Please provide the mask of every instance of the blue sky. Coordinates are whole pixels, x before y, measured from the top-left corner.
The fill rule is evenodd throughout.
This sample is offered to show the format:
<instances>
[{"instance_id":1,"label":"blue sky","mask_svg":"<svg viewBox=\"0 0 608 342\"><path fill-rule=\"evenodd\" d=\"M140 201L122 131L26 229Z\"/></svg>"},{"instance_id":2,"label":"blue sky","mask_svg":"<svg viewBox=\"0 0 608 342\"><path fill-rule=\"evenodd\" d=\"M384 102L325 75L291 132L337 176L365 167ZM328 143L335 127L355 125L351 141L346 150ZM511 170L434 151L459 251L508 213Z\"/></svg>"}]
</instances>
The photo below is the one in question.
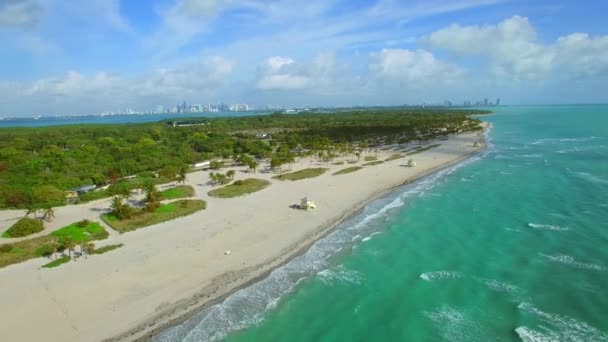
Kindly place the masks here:
<instances>
[{"instance_id":1,"label":"blue sky","mask_svg":"<svg viewBox=\"0 0 608 342\"><path fill-rule=\"evenodd\" d=\"M213 103L222 102L295 106L344 105L381 105L437 103L447 99L457 102L499 97L508 104L608 102L608 27L605 23L608 4L600 0L579 1L463 0L130 0L0 0L0 116L91 114L128 108L140 110L173 105L184 100L190 103Z\"/></svg>"}]
</instances>

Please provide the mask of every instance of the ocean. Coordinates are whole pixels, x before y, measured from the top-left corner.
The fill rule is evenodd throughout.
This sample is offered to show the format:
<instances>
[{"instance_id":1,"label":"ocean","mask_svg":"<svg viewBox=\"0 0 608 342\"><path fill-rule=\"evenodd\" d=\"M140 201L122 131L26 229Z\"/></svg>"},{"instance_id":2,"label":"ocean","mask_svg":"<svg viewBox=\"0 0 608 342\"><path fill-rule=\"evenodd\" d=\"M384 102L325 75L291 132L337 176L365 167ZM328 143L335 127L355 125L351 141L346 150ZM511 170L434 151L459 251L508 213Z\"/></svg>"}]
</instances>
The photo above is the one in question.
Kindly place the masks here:
<instances>
[{"instance_id":1,"label":"ocean","mask_svg":"<svg viewBox=\"0 0 608 342\"><path fill-rule=\"evenodd\" d=\"M495 115L481 117L494 125L488 135L489 149L460 164L401 188L370 204L358 215L312 246L307 252L274 271L265 280L237 292L224 301L199 313L181 325L169 329L154 337L154 341L376 341L608 341L608 106L583 106L495 107Z\"/></svg>"}]
</instances>

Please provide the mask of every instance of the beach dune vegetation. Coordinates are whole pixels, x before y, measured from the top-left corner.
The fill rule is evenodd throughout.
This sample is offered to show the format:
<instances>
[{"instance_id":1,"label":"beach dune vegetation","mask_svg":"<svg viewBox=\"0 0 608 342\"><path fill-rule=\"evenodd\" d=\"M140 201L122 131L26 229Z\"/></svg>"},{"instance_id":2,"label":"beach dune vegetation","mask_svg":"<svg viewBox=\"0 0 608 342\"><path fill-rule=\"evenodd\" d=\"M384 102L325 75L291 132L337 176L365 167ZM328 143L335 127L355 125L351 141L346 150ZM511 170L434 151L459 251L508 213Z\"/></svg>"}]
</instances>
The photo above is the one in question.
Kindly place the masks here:
<instances>
[{"instance_id":1,"label":"beach dune vegetation","mask_svg":"<svg viewBox=\"0 0 608 342\"><path fill-rule=\"evenodd\" d=\"M2 235L2 237L9 238L23 237L34 234L40 232L44 230L43 224L41 220L25 217L18 221L6 231Z\"/></svg>"},{"instance_id":2,"label":"beach dune vegetation","mask_svg":"<svg viewBox=\"0 0 608 342\"><path fill-rule=\"evenodd\" d=\"M239 180L229 185L216 189L210 191L208 195L212 197L223 198L230 198L243 196L252 193L262 190L270 185L269 181L261 179L249 178L250 179Z\"/></svg>"},{"instance_id":3,"label":"beach dune vegetation","mask_svg":"<svg viewBox=\"0 0 608 342\"><path fill-rule=\"evenodd\" d=\"M350 173L355 172L364 168L360 166L353 166L355 167L350 167L342 169L332 174L335 175L341 175Z\"/></svg>"},{"instance_id":4,"label":"beach dune vegetation","mask_svg":"<svg viewBox=\"0 0 608 342\"><path fill-rule=\"evenodd\" d=\"M325 173L329 169L325 168L310 168L288 173L286 173L272 177L274 179L295 181L309 178L313 178L321 175Z\"/></svg>"},{"instance_id":5,"label":"beach dune vegetation","mask_svg":"<svg viewBox=\"0 0 608 342\"><path fill-rule=\"evenodd\" d=\"M132 208L133 212L130 217L120 218L113 213L101 215L102 220L111 227L119 232L123 233L170 220L191 214L198 211L205 209L207 204L204 200L179 200L166 204L162 204L152 212L140 209Z\"/></svg>"}]
</instances>

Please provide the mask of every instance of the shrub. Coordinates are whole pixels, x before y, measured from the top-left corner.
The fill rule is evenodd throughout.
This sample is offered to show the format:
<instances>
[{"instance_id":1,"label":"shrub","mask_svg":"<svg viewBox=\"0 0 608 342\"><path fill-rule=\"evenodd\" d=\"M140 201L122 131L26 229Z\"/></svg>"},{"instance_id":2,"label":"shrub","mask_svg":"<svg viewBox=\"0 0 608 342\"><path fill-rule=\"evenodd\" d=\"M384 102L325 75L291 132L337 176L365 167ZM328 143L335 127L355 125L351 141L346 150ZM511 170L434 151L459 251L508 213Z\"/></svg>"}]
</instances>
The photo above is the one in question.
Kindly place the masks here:
<instances>
[{"instance_id":1,"label":"shrub","mask_svg":"<svg viewBox=\"0 0 608 342\"><path fill-rule=\"evenodd\" d=\"M2 244L4 245L0 245L0 253L6 253L10 252L13 248L14 247L10 244Z\"/></svg>"},{"instance_id":2,"label":"shrub","mask_svg":"<svg viewBox=\"0 0 608 342\"><path fill-rule=\"evenodd\" d=\"M3 236L8 237L22 237L26 236L40 232L44 230L43 223L38 220L26 217L24 217L18 221L3 234Z\"/></svg>"},{"instance_id":3,"label":"shrub","mask_svg":"<svg viewBox=\"0 0 608 342\"><path fill-rule=\"evenodd\" d=\"M234 182L234 185L240 186L244 184L245 183L241 180L238 180Z\"/></svg>"},{"instance_id":4,"label":"shrub","mask_svg":"<svg viewBox=\"0 0 608 342\"><path fill-rule=\"evenodd\" d=\"M72 259L68 256L64 256L64 257L57 259L42 266L44 268L52 268L57 267L61 265L70 261Z\"/></svg>"},{"instance_id":5,"label":"shrub","mask_svg":"<svg viewBox=\"0 0 608 342\"><path fill-rule=\"evenodd\" d=\"M35 255L40 257L41 256L46 257L51 256L54 251L52 247L49 245L43 245L41 246L35 250Z\"/></svg>"},{"instance_id":6,"label":"shrub","mask_svg":"<svg viewBox=\"0 0 608 342\"><path fill-rule=\"evenodd\" d=\"M88 226L88 225L92 222L87 219L84 219L82 220L77 223L78 227L83 228Z\"/></svg>"}]
</instances>

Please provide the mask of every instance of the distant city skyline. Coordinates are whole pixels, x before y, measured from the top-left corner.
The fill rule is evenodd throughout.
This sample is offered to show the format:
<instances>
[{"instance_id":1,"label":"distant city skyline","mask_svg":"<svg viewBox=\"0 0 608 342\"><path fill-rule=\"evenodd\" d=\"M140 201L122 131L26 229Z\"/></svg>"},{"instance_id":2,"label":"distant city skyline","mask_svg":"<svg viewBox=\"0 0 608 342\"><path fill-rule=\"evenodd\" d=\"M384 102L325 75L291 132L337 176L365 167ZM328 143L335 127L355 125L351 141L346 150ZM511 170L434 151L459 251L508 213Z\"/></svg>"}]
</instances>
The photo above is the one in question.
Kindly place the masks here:
<instances>
[{"instance_id":1,"label":"distant city skyline","mask_svg":"<svg viewBox=\"0 0 608 342\"><path fill-rule=\"evenodd\" d=\"M205 104L231 103L260 108L270 104L288 107L316 107L418 104L426 103L464 105L464 101L495 103L497 96L508 100L508 104L575 103L608 103L608 71L608 28L605 24L606 2L599 0L584 1L584 5L573 1L473 0L400 1L392 0L132 0L88 0L75 3L57 0L5 0L0 3L0 36L3 62L0 66L0 117L47 115L94 114L132 108L139 111L156 110L157 106L173 106L184 101Z\"/></svg>"}]
</instances>

